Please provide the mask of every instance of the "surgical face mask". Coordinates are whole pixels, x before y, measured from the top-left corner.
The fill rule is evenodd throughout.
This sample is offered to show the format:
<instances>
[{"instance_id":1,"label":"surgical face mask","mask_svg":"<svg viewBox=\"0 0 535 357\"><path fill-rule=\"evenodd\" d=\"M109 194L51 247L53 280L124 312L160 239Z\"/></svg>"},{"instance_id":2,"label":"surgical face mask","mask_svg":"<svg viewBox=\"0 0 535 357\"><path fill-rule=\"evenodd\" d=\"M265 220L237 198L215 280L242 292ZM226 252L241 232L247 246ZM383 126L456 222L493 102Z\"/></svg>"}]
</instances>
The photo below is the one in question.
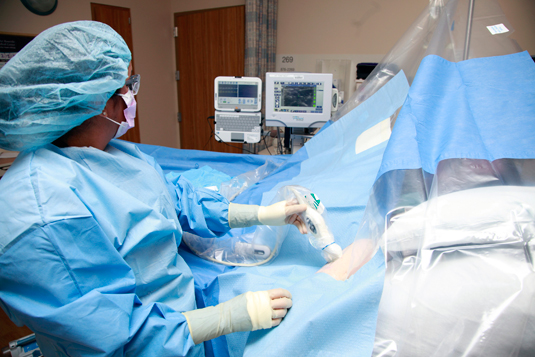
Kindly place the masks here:
<instances>
[{"instance_id":1,"label":"surgical face mask","mask_svg":"<svg viewBox=\"0 0 535 357\"><path fill-rule=\"evenodd\" d=\"M127 93L123 94L116 94L122 97L128 107L123 111L126 122L122 122L120 123L106 116L101 114L105 118L120 126L119 127L114 137L114 138L118 138L125 134L127 131L135 126L135 120L136 108L137 104L135 100L134 95L130 89Z\"/></svg>"},{"instance_id":2,"label":"surgical face mask","mask_svg":"<svg viewBox=\"0 0 535 357\"><path fill-rule=\"evenodd\" d=\"M131 128L135 126L135 121L134 121L136 113L136 109L137 105L134 95L134 93L130 90L128 90L128 92L124 94L116 94L121 97L122 97L125 102L127 106L127 107L124 111L124 115L130 127L128 128Z\"/></svg>"}]
</instances>

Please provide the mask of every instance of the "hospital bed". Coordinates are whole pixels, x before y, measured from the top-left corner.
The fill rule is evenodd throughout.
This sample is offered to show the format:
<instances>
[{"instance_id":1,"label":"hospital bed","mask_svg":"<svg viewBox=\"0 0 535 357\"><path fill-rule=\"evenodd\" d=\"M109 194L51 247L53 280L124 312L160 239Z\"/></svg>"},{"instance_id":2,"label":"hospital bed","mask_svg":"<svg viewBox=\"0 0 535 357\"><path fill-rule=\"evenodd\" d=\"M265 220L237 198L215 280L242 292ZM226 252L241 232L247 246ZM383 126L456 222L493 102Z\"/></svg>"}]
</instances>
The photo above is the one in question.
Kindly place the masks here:
<instances>
[{"instance_id":1,"label":"hospital bed","mask_svg":"<svg viewBox=\"0 0 535 357\"><path fill-rule=\"evenodd\" d=\"M535 223L535 187L520 185L495 185L486 183L477 187L440 195L393 218L385 234L383 247L389 260L385 275L385 283L379 311L374 354L382 356L405 355L419 356L441 355L502 356L509 355L528 356L533 354L535 337L535 308L532 301L535 291L532 254ZM488 163L470 162L449 164L492 168ZM533 173L533 161L528 170Z\"/></svg>"},{"instance_id":2,"label":"hospital bed","mask_svg":"<svg viewBox=\"0 0 535 357\"><path fill-rule=\"evenodd\" d=\"M154 156L168 174L186 174L198 187L219 187L233 179L254 176L264 164L271 167L232 198L234 203L269 204L280 198L281 189L289 184L307 187L318 195L328 211L327 221L339 244L346 249L338 264L328 265L317 250L292 227L268 228L259 235L273 237L271 250L276 252L272 259L253 262L231 255L235 241L254 243L255 230L235 232L199 248L196 237L185 237L179 251L193 270L198 307L218 304L246 291L283 287L292 292L294 304L280 326L270 330L236 333L215 339L205 345L207 355L226 356L256 355L363 356L529 356L535 351L535 271L533 260L535 225L535 146L527 133L533 133L535 112L535 65L506 34L490 35L487 26L498 24L511 28L495 0L467 1L433 1L354 95L323 129L298 152L290 156L238 155L190 151L140 145L141 150ZM207 165L210 175L199 174ZM500 75L502 67L511 71Z\"/></svg>"}]
</instances>

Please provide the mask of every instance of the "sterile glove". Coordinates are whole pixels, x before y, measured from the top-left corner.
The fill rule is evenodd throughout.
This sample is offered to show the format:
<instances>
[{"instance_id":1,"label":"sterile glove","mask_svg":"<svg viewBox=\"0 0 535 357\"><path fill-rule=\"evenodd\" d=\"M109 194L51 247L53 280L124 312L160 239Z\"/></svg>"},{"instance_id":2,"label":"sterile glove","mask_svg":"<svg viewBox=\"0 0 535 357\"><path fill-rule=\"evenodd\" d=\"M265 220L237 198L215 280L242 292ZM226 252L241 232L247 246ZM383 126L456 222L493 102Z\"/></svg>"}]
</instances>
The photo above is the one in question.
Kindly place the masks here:
<instances>
[{"instance_id":1,"label":"sterile glove","mask_svg":"<svg viewBox=\"0 0 535 357\"><path fill-rule=\"evenodd\" d=\"M187 320L190 333L195 344L198 344L220 336L235 332L246 331L253 331L278 326L292 304L291 296L290 292L281 288L266 291L250 292L240 295L228 301L215 306L186 312L183 313Z\"/></svg>"},{"instance_id":2,"label":"sterile glove","mask_svg":"<svg viewBox=\"0 0 535 357\"><path fill-rule=\"evenodd\" d=\"M230 203L228 213L229 227L234 228L247 227L255 225L262 225L279 226L287 224L292 224L296 226L303 235L307 233L306 226L299 215L299 213L304 212L308 206L304 204L299 204L295 201L280 201L280 202L267 206L247 205Z\"/></svg>"}]
</instances>

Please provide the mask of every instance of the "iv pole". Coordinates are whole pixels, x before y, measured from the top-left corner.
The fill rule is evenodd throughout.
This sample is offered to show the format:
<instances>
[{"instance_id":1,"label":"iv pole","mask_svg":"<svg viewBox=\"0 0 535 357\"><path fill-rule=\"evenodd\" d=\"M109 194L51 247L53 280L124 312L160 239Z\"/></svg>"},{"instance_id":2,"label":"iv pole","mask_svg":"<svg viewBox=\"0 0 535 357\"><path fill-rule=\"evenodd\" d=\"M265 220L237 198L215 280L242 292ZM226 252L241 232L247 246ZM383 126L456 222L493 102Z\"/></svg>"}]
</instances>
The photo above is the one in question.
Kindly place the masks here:
<instances>
[{"instance_id":1,"label":"iv pole","mask_svg":"<svg viewBox=\"0 0 535 357\"><path fill-rule=\"evenodd\" d=\"M469 0L469 5L468 14L467 25L465 41L465 45L464 49L463 60L467 60L469 56L469 51L471 35L473 17L473 13L475 0Z\"/></svg>"}]
</instances>

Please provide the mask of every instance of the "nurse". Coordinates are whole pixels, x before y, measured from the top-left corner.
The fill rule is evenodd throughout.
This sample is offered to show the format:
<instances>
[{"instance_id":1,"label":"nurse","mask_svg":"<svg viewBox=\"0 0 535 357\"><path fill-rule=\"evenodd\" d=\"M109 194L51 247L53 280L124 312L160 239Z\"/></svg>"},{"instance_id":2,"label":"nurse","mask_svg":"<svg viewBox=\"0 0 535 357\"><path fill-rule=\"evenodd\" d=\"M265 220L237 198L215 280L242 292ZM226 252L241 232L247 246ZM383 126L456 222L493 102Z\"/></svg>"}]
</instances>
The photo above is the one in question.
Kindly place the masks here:
<instances>
[{"instance_id":1,"label":"nurse","mask_svg":"<svg viewBox=\"0 0 535 357\"><path fill-rule=\"evenodd\" d=\"M196 309L193 278L189 268L177 252L184 230L207 238L221 236L231 228L263 224L276 225L295 224L302 233L307 231L297 214L307 207L282 202L266 207L232 204L220 195L209 190L195 189L184 177L169 183L154 159L140 152L134 144L113 140L134 126L136 107L135 96L139 90L140 76L129 74L131 54L123 39L108 26L97 22L81 21L56 26L40 34L0 70L0 147L21 152L0 183L0 306L18 326L26 325L35 332L38 344L45 356L124 355L167 356L204 355L202 342L232 332L270 328L279 324L291 305L291 294L283 289L246 293L214 307Z\"/></svg>"}]
</instances>

